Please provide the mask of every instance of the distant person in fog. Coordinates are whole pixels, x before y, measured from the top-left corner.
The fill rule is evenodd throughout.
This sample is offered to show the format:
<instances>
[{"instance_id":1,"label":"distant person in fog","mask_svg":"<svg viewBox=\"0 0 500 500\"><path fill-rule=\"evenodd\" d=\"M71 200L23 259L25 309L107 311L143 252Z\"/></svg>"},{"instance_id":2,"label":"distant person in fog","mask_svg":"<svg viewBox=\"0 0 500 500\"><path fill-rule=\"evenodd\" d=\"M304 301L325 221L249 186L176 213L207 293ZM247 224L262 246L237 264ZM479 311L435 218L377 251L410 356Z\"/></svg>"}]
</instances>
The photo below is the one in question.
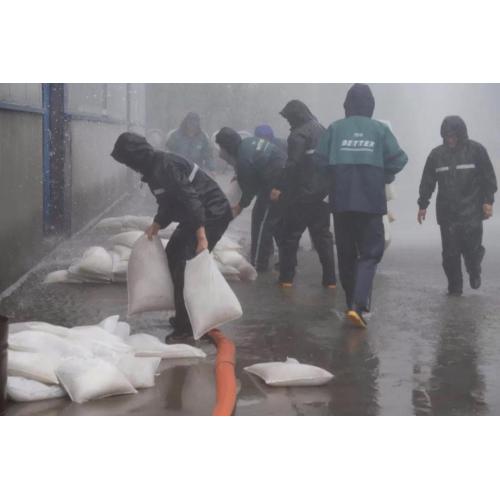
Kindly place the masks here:
<instances>
[{"instance_id":1,"label":"distant person in fog","mask_svg":"<svg viewBox=\"0 0 500 500\"><path fill-rule=\"evenodd\" d=\"M458 116L447 116L441 126L441 136L444 143L432 150L427 159L420 184L418 203L419 207L417 218L419 225L425 220L431 197L437 184L438 188L436 207L437 221L440 227L442 242L442 264L448 280L448 294L459 297L463 292L463 282L461 258L463 256L471 288L478 289L481 285L481 264L486 251L482 244L483 230L483 221L493 216L494 195L497 190L496 176L486 148L479 143L468 138L467 128L463 119Z\"/></svg>"},{"instance_id":2,"label":"distant person in fog","mask_svg":"<svg viewBox=\"0 0 500 500\"><path fill-rule=\"evenodd\" d=\"M186 115L179 128L170 133L166 142L166 149L171 152L175 153L184 157L193 162L206 171L213 171L215 167L213 157L213 151L208 137L202 130L200 117L196 112L191 112Z\"/></svg>"}]
</instances>

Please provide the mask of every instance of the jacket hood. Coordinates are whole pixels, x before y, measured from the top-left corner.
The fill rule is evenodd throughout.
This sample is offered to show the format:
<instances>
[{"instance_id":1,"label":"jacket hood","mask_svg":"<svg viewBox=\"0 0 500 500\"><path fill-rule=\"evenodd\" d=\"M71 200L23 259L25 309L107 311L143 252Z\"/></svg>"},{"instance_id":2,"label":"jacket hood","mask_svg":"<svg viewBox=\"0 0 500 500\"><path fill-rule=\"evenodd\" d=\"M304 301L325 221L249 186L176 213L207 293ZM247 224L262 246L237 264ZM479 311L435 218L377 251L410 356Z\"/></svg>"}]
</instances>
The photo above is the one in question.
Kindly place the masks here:
<instances>
[{"instance_id":1,"label":"jacket hood","mask_svg":"<svg viewBox=\"0 0 500 500\"><path fill-rule=\"evenodd\" d=\"M461 143L465 142L468 138L468 134L466 125L463 119L459 116L447 116L443 121L441 127L441 136L444 140L447 135L452 134L456 134L458 138L458 142Z\"/></svg>"},{"instance_id":2,"label":"jacket hood","mask_svg":"<svg viewBox=\"0 0 500 500\"><path fill-rule=\"evenodd\" d=\"M145 138L137 134L129 132L120 134L115 144L111 155L115 160L144 175L146 175L151 167L155 149L147 142Z\"/></svg>"},{"instance_id":3,"label":"jacket hood","mask_svg":"<svg viewBox=\"0 0 500 500\"><path fill-rule=\"evenodd\" d=\"M242 141L241 136L234 130L228 127L224 127L216 134L215 141L219 146L221 148L234 157L236 157L238 153L238 149Z\"/></svg>"},{"instance_id":4,"label":"jacket hood","mask_svg":"<svg viewBox=\"0 0 500 500\"><path fill-rule=\"evenodd\" d=\"M200 134L202 132L201 127L201 119L199 115L195 112L189 112L185 117L181 123L180 128L179 126L180 131L184 134L187 132L187 128L189 124L193 124L195 126L196 130L196 134Z\"/></svg>"},{"instance_id":5,"label":"jacket hood","mask_svg":"<svg viewBox=\"0 0 500 500\"><path fill-rule=\"evenodd\" d=\"M289 123L292 128L296 128L312 120L316 120L315 116L314 116L310 110L302 101L298 100L290 100L286 105L280 113Z\"/></svg>"},{"instance_id":6,"label":"jacket hood","mask_svg":"<svg viewBox=\"0 0 500 500\"><path fill-rule=\"evenodd\" d=\"M370 118L373 116L375 105L375 101L373 95L369 86L365 84L361 84L357 83L351 87L347 93L344 105L345 113L346 117L355 116L364 116Z\"/></svg>"},{"instance_id":7,"label":"jacket hood","mask_svg":"<svg viewBox=\"0 0 500 500\"><path fill-rule=\"evenodd\" d=\"M256 137L267 140L268 141L272 141L274 138L274 134L273 130L270 126L266 124L263 124L256 127L254 133L255 137Z\"/></svg>"}]
</instances>

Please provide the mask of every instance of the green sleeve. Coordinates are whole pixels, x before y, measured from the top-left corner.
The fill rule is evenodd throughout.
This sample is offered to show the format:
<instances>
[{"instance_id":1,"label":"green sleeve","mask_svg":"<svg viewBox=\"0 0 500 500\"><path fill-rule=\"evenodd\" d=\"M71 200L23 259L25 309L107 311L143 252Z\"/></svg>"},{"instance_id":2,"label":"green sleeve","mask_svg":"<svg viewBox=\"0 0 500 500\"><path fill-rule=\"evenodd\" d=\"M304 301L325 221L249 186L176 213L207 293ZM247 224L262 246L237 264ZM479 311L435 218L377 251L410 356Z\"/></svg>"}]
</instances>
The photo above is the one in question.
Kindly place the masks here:
<instances>
[{"instance_id":1,"label":"green sleeve","mask_svg":"<svg viewBox=\"0 0 500 500\"><path fill-rule=\"evenodd\" d=\"M390 129L386 127L384 138L383 150L384 164L384 168L392 174L395 174L401 171L408 162L408 158L405 152L400 147L396 138Z\"/></svg>"}]
</instances>

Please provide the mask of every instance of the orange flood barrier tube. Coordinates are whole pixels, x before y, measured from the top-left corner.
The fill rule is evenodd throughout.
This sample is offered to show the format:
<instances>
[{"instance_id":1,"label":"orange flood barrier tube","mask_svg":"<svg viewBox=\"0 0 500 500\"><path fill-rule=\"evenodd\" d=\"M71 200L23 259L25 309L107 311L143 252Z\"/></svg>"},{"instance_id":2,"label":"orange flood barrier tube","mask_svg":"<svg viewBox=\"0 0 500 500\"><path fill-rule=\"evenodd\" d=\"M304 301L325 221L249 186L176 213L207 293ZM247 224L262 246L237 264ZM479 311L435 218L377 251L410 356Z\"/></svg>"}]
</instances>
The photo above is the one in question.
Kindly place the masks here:
<instances>
[{"instance_id":1,"label":"orange flood barrier tube","mask_svg":"<svg viewBox=\"0 0 500 500\"><path fill-rule=\"evenodd\" d=\"M229 416L233 414L236 402L236 394L237 390L235 372L235 353L236 351L234 343L225 337L220 331L215 329L207 333L215 343L217 348L217 352L215 369L216 375L216 403L212 415L215 416Z\"/></svg>"}]
</instances>

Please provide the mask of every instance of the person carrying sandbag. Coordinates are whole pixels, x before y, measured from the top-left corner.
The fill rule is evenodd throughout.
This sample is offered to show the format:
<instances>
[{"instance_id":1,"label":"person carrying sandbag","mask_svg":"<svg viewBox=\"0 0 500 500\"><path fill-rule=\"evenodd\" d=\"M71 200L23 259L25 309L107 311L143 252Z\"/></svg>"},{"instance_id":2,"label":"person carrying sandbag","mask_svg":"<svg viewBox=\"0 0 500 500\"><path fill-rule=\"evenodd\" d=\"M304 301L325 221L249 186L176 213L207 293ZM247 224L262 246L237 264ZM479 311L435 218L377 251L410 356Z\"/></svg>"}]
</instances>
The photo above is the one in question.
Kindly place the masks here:
<instances>
[{"instance_id":1,"label":"person carrying sandbag","mask_svg":"<svg viewBox=\"0 0 500 500\"><path fill-rule=\"evenodd\" d=\"M242 138L239 133L228 127L223 127L217 134L215 140L220 149L220 157L235 168L236 177L242 192L241 200L232 209L235 217L251 204L252 200L256 197L256 201L252 211L251 234L251 264L260 272L265 272L269 270L269 262L274 250L273 238L279 246L278 230L282 215L279 203L271 199L271 193L273 189L282 189L281 185L286 159L286 153L266 140L255 137Z\"/></svg>"},{"instance_id":2,"label":"person carrying sandbag","mask_svg":"<svg viewBox=\"0 0 500 500\"><path fill-rule=\"evenodd\" d=\"M147 183L158 203L158 211L151 226L144 231L150 239L173 222L179 222L167 245L166 252L174 287L176 316L170 320L175 332L168 338L175 342L193 334L183 297L184 281L184 273L187 260L207 249L211 251L224 233L233 216L229 202L217 183L190 160L176 154L154 150L143 136L127 132L120 135L116 142L111 157L142 175L142 181Z\"/></svg>"}]
</instances>

